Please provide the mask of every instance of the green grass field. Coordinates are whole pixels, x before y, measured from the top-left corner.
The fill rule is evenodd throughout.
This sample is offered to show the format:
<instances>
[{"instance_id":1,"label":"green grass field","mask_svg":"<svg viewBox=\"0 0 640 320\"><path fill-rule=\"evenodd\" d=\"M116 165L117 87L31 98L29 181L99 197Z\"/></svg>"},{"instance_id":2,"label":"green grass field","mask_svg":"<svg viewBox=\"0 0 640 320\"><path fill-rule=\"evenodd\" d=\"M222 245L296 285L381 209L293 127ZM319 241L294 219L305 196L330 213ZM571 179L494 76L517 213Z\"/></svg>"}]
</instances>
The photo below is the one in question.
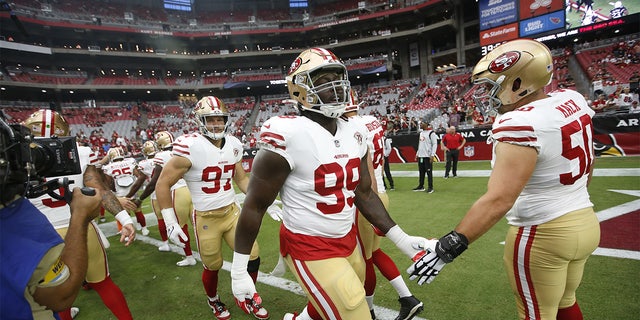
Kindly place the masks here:
<instances>
[{"instance_id":1,"label":"green grass field","mask_svg":"<svg viewBox=\"0 0 640 320\"><path fill-rule=\"evenodd\" d=\"M420 286L407 280L414 295L425 303L425 310L420 314L420 318L434 320L463 319L516 319L515 305L502 264L503 239L508 225L502 220L453 263L447 266L432 284ZM111 274L124 293L135 319L212 319L213 315L207 304L201 281L202 266L178 267L174 265L181 257L173 253L159 252L155 246L138 241L127 249L111 236L111 247L108 251ZM473 202L485 191L487 178L464 177L464 170L489 170L489 161L459 163L459 178L444 180L441 175L434 175L435 194L411 192L418 182L416 177L395 177L395 191L389 191L391 215L408 234L430 237L439 237L451 230ZM614 258L594 255L588 260L582 285L578 291L578 299L586 319L637 319L640 312L640 260ZM637 197L609 191L613 189L640 190L640 177L596 177L592 181L590 192L597 211L637 200ZM258 282L257 287L273 319L281 319L285 312L299 311L307 301L304 297L286 290ZM262 272L269 273L276 264L278 247L277 233L279 224L265 216L258 240L261 246ZM76 319L115 319L94 291L82 291L74 305L82 309ZM375 302L377 306L398 310L396 292L379 273ZM253 319L233 305L228 271L220 271L219 294L231 311L233 319ZM640 168L640 157L597 159L596 168ZM384 240L382 247L395 260L402 273L411 262L389 241ZM417 164L392 164L392 171L417 171ZM156 226L150 228L150 237L159 238ZM436 163L434 169L438 172L444 168L444 163ZM227 249L224 260L231 261L232 251ZM288 271L284 278L295 281ZM147 203L143 211L151 212Z\"/></svg>"}]
</instances>

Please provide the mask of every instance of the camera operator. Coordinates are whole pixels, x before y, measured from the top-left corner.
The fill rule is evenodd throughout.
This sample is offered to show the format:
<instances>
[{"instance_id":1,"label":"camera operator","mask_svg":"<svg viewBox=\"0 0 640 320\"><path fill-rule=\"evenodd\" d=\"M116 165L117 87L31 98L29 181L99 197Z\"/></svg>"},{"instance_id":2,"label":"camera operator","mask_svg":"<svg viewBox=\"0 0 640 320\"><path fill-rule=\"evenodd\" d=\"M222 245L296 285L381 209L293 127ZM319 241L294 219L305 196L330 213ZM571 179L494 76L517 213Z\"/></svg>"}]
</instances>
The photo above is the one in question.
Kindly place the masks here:
<instances>
[{"instance_id":1,"label":"camera operator","mask_svg":"<svg viewBox=\"0 0 640 320\"><path fill-rule=\"evenodd\" d=\"M89 228L87 243L88 247L88 267L85 280L89 287L98 293L106 307L119 319L131 319L132 316L123 292L113 281L110 276L105 248L110 245L96 224L92 222ZM121 237L120 241L128 245L135 239L135 230L132 219L122 205L135 208L136 204L123 197L118 199L106 186L102 171L96 167L98 160L96 156L89 147L77 146L81 174L65 175L69 180L73 180L78 184L84 183L85 186L100 190L102 195L102 206L110 212L114 213L117 220L122 224ZM35 112L24 121L23 125L29 129L37 141L48 138L55 137L59 139L70 136L69 126L65 119L57 111L41 109ZM38 209L44 213L59 234L64 238L71 215L63 200L58 200L46 194L37 198L30 200ZM71 320L70 310L66 310L60 314L62 320Z\"/></svg>"},{"instance_id":2,"label":"camera operator","mask_svg":"<svg viewBox=\"0 0 640 320\"><path fill-rule=\"evenodd\" d=\"M70 208L72 213L67 233L64 242L43 214L24 197L30 176L23 164L22 157L24 153L21 147L28 145L21 134L29 132L25 129L21 132L13 129L5 122L0 111L0 262L0 315L0 319L55 319L54 312L70 308L77 295L87 269L87 235L89 223L97 216L102 194L98 191L83 191L79 188L74 188Z\"/></svg>"}]
</instances>

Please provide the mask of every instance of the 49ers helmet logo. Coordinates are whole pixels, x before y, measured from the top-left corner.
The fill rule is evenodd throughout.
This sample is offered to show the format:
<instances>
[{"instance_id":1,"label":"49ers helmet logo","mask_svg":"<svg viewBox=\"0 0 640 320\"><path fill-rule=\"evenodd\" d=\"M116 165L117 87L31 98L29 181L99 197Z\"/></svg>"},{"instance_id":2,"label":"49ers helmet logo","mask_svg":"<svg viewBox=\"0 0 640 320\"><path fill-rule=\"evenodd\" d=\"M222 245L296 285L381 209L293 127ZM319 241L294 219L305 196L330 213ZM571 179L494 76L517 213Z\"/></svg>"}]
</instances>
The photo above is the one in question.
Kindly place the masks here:
<instances>
[{"instance_id":1,"label":"49ers helmet logo","mask_svg":"<svg viewBox=\"0 0 640 320\"><path fill-rule=\"evenodd\" d=\"M507 70L517 63L521 56L519 52L515 51L511 51L504 53L499 56L490 63L488 70L492 73L501 73Z\"/></svg>"},{"instance_id":2,"label":"49ers helmet logo","mask_svg":"<svg viewBox=\"0 0 640 320\"><path fill-rule=\"evenodd\" d=\"M291 74L297 70L302 64L302 59L299 57L297 57L292 63L288 72L288 74Z\"/></svg>"}]
</instances>

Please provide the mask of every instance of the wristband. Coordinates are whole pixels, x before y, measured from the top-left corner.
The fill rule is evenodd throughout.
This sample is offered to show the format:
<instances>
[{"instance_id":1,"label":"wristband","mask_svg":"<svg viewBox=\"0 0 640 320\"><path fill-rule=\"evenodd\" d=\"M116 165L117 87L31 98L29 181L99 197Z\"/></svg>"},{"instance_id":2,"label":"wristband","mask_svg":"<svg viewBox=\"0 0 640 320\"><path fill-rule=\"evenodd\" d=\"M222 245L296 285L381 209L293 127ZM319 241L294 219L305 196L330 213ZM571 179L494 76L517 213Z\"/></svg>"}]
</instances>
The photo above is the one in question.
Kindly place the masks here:
<instances>
[{"instance_id":1,"label":"wristband","mask_svg":"<svg viewBox=\"0 0 640 320\"><path fill-rule=\"evenodd\" d=\"M234 251L233 257L232 264L230 271L231 274L242 274L246 272L247 272L247 268L250 257L250 255L248 254L242 254Z\"/></svg>"},{"instance_id":2,"label":"wristband","mask_svg":"<svg viewBox=\"0 0 640 320\"><path fill-rule=\"evenodd\" d=\"M128 224L133 224L133 222L129 214L126 210L122 210L117 214L115 216L116 220L123 226L127 225Z\"/></svg>"},{"instance_id":3,"label":"wristband","mask_svg":"<svg viewBox=\"0 0 640 320\"><path fill-rule=\"evenodd\" d=\"M452 262L455 258L461 254L467 249L468 245L468 240L465 235L462 234L455 231L451 231L450 233L440 238L436 246L435 250L437 254L444 262L448 263Z\"/></svg>"},{"instance_id":4,"label":"wristband","mask_svg":"<svg viewBox=\"0 0 640 320\"><path fill-rule=\"evenodd\" d=\"M172 208L164 208L166 209L161 209L161 214L166 225L168 226L172 224L177 223L177 218L175 212L176 211Z\"/></svg>"},{"instance_id":5,"label":"wristband","mask_svg":"<svg viewBox=\"0 0 640 320\"><path fill-rule=\"evenodd\" d=\"M390 229L388 231L385 235L389 239L396 244L397 244L405 239L408 236L397 224Z\"/></svg>"}]
</instances>

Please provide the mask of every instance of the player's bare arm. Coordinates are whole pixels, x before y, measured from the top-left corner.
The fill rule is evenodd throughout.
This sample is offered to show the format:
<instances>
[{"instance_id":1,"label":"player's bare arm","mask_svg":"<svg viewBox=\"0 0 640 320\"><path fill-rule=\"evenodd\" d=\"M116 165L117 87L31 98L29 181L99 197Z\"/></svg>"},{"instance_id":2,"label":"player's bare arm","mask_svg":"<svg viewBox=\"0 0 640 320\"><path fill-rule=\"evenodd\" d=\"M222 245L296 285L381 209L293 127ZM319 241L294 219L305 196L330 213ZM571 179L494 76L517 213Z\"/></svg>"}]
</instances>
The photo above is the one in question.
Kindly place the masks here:
<instances>
[{"instance_id":1,"label":"player's bare arm","mask_svg":"<svg viewBox=\"0 0 640 320\"><path fill-rule=\"evenodd\" d=\"M537 152L534 148L499 142L496 147L496 160L488 182L487 192L476 201L455 229L455 231L466 236L470 243L479 238L501 219L511 208L534 171L537 159Z\"/></svg>"},{"instance_id":2,"label":"player's bare arm","mask_svg":"<svg viewBox=\"0 0 640 320\"><path fill-rule=\"evenodd\" d=\"M158 179L162 171L162 166L156 164L149 182L140 195L138 200L134 200L134 202L138 203L150 196L155 190Z\"/></svg>"},{"instance_id":3,"label":"player's bare arm","mask_svg":"<svg viewBox=\"0 0 640 320\"><path fill-rule=\"evenodd\" d=\"M113 193L110 188L108 188L105 182L106 177L102 171L98 169L94 166L88 165L83 176L84 185L101 191L102 199L102 205L105 209L113 214L116 214L124 209L121 203Z\"/></svg>"},{"instance_id":4,"label":"player's bare arm","mask_svg":"<svg viewBox=\"0 0 640 320\"><path fill-rule=\"evenodd\" d=\"M126 197L127 198L132 198L138 191L141 188L145 181L147 177L140 169L137 165L134 169L133 173L136 178L136 181L135 181Z\"/></svg>"},{"instance_id":5,"label":"player's bare arm","mask_svg":"<svg viewBox=\"0 0 640 320\"><path fill-rule=\"evenodd\" d=\"M355 204L356 206L368 221L385 233L396 224L390 217L372 186L372 177L369 168L373 166L370 164L371 160L368 153L361 159L360 168L360 182L355 191Z\"/></svg>"},{"instance_id":6,"label":"player's bare arm","mask_svg":"<svg viewBox=\"0 0 640 320\"><path fill-rule=\"evenodd\" d=\"M238 161L235 165L235 169L233 179L237 186L242 192L246 194L249 182L249 176L246 172L242 166L242 161Z\"/></svg>"},{"instance_id":7,"label":"player's bare arm","mask_svg":"<svg viewBox=\"0 0 640 320\"><path fill-rule=\"evenodd\" d=\"M281 156L273 152L266 150L260 150L255 157L244 204L237 224L235 244L235 251L242 254L249 254L259 231L264 214L268 207L273 203L291 170L287 161Z\"/></svg>"},{"instance_id":8,"label":"player's bare arm","mask_svg":"<svg viewBox=\"0 0 640 320\"><path fill-rule=\"evenodd\" d=\"M179 156L174 156L166 163L159 176L156 185L156 192L158 203L162 209L172 207L172 199L170 189L191 167L191 161L186 158Z\"/></svg>"},{"instance_id":9,"label":"player's bare arm","mask_svg":"<svg viewBox=\"0 0 640 320\"><path fill-rule=\"evenodd\" d=\"M92 196L88 196L81 193L80 188L73 189L73 202L70 204L72 213L69 227L65 237L65 246L61 254L61 260L69 269L69 278L60 285L51 287L37 287L33 295L35 301L55 311L60 311L70 307L77 296L80 286L86 275L87 265L87 246L86 242L89 222L98 215L101 195L99 190Z\"/></svg>"}]
</instances>

